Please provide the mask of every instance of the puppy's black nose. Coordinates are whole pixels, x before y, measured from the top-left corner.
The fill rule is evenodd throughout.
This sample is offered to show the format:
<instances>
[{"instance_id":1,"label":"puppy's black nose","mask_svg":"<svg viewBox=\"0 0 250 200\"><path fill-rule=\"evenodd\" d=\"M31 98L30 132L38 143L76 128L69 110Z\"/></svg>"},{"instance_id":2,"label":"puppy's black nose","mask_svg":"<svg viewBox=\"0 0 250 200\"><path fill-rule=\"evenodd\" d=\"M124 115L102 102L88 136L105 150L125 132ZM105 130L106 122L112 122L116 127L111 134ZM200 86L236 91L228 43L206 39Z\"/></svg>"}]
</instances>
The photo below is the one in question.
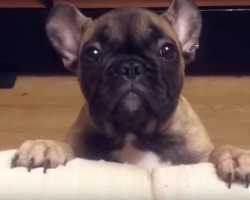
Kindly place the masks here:
<instances>
[{"instance_id":1,"label":"puppy's black nose","mask_svg":"<svg viewBox=\"0 0 250 200\"><path fill-rule=\"evenodd\" d=\"M121 75L126 79L138 79L144 72L144 68L142 64L138 62L134 61L136 62L130 62L122 63L119 67L120 75Z\"/></svg>"}]
</instances>

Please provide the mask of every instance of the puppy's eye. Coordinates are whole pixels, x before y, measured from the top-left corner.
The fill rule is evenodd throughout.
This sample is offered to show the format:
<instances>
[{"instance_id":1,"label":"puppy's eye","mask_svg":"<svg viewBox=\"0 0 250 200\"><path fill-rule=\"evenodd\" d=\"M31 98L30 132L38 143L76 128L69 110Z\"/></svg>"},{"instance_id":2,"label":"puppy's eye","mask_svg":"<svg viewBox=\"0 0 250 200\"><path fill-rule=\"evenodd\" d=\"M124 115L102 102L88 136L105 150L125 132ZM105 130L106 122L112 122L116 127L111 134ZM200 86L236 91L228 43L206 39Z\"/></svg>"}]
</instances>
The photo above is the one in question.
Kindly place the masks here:
<instances>
[{"instance_id":1,"label":"puppy's eye","mask_svg":"<svg viewBox=\"0 0 250 200\"><path fill-rule=\"evenodd\" d=\"M164 58L164 59L168 59L169 60L174 58L176 52L175 49L174 45L170 43L166 43L162 45L160 49L160 56Z\"/></svg>"},{"instance_id":2,"label":"puppy's eye","mask_svg":"<svg viewBox=\"0 0 250 200\"><path fill-rule=\"evenodd\" d=\"M91 62L97 62L101 60L102 54L100 50L96 47L92 46L88 47L87 47L85 51L85 55L84 56L86 61Z\"/></svg>"}]
</instances>

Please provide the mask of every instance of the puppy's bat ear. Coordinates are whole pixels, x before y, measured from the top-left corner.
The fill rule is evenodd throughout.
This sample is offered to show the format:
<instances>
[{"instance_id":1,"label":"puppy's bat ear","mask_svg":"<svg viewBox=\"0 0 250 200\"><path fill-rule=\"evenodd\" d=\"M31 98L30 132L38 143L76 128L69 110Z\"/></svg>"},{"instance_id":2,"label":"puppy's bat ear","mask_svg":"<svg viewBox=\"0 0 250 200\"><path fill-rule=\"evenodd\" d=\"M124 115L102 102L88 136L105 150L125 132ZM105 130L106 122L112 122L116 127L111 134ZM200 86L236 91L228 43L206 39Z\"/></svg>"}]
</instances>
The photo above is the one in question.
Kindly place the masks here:
<instances>
[{"instance_id":1,"label":"puppy's bat ear","mask_svg":"<svg viewBox=\"0 0 250 200\"><path fill-rule=\"evenodd\" d=\"M197 48L198 48L198 42L201 30L202 22L202 20L200 12L198 8L195 4L193 0L173 0L168 10L163 15L163 17L167 18L168 20L171 24L176 33L177 33L179 41L182 47L182 51L186 62L187 63L191 62L195 57L195 53Z\"/></svg>"},{"instance_id":2,"label":"puppy's bat ear","mask_svg":"<svg viewBox=\"0 0 250 200\"><path fill-rule=\"evenodd\" d=\"M61 3L52 8L49 14L46 24L46 30L48 37L51 42L53 46L58 52L61 56L64 64L67 69L74 72L76 67L75 65L77 60L79 48L79 44L81 39L81 37L84 31L91 22L92 20L86 17L80 13L80 11L70 4L66 3Z\"/></svg>"}]
</instances>

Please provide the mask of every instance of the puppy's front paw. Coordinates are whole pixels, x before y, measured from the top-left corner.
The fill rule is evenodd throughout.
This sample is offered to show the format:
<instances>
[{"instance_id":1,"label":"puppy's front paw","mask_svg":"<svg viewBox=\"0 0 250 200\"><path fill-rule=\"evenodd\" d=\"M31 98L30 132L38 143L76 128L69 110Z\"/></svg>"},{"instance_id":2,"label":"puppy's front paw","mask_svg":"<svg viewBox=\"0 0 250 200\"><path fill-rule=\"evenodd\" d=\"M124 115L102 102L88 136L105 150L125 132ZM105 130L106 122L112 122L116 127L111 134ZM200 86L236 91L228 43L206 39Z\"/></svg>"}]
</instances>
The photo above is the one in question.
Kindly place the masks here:
<instances>
[{"instance_id":1,"label":"puppy's front paw","mask_svg":"<svg viewBox=\"0 0 250 200\"><path fill-rule=\"evenodd\" d=\"M55 168L59 165L65 165L67 161L68 161L74 158L73 150L72 149L68 144L51 140L31 140L23 143L17 151L13 159L12 160L11 165L12 169L13 167L22 166L27 167L28 171L32 171L30 170L37 167L43 167L44 169L44 174L48 168Z\"/></svg>"},{"instance_id":2,"label":"puppy's front paw","mask_svg":"<svg viewBox=\"0 0 250 200\"><path fill-rule=\"evenodd\" d=\"M250 151L247 151L236 147L230 146L223 146L219 148L217 148L211 153L210 157L210 161L216 166L218 174L221 178L228 182L228 186L230 189L232 182L239 180L245 182L246 186L246 188L248 188L250 184Z\"/></svg>"}]
</instances>

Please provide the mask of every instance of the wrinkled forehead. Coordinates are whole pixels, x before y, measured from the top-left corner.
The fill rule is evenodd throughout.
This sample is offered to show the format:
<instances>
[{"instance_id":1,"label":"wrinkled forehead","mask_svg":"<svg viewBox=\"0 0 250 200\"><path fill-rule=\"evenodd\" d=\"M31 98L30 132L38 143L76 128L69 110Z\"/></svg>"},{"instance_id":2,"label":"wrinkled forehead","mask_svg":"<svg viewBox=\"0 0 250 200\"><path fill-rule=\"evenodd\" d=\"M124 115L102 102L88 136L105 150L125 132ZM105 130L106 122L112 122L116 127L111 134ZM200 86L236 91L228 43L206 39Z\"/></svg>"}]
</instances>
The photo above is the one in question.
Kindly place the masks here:
<instances>
[{"instance_id":1,"label":"wrinkled forehead","mask_svg":"<svg viewBox=\"0 0 250 200\"><path fill-rule=\"evenodd\" d=\"M93 40L107 41L111 40L118 43L130 40L130 42L139 44L148 41L156 40L162 38L167 38L176 42L178 41L177 37L170 24L167 20L160 16L154 13L147 10L136 8L122 8L120 9L116 9L102 16L94 21L93 28L93 33L91 35Z\"/></svg>"}]
</instances>

